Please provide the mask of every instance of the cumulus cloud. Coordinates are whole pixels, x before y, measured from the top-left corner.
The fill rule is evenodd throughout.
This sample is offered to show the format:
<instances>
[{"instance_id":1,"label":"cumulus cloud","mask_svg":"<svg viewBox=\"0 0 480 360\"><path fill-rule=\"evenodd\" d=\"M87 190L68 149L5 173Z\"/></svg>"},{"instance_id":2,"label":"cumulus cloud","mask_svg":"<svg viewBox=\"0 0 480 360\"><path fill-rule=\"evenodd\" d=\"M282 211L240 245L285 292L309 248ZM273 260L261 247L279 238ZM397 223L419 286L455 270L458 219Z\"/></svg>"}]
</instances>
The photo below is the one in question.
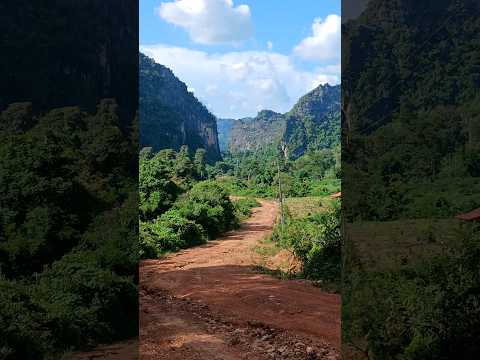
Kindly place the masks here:
<instances>
[{"instance_id":1,"label":"cumulus cloud","mask_svg":"<svg viewBox=\"0 0 480 360\"><path fill-rule=\"evenodd\" d=\"M300 57L309 60L325 60L336 59L340 57L341 37L341 20L340 16L331 13L324 21L320 18L316 18L312 25L312 35L302 40L294 49L294 53Z\"/></svg>"},{"instance_id":2,"label":"cumulus cloud","mask_svg":"<svg viewBox=\"0 0 480 360\"><path fill-rule=\"evenodd\" d=\"M163 45L141 46L141 51L172 70L179 79L186 83L188 87L195 89L195 96L201 100L217 117L238 118L255 115L259 110L270 109L279 112L287 112L301 96L320 84L328 83L335 84L340 82L339 72L333 67L318 68L313 70L301 70L292 57L270 51L243 51L220 54L211 54L201 51Z\"/></svg>"},{"instance_id":3,"label":"cumulus cloud","mask_svg":"<svg viewBox=\"0 0 480 360\"><path fill-rule=\"evenodd\" d=\"M239 5L235 7L233 0L178 0L173 2L167 2L163 3L156 9L156 13L163 19L168 22L183 28L188 32L190 37L194 42L202 44L208 44L231 43L236 44L248 39L252 36L253 30L249 5Z\"/></svg>"}]
</instances>

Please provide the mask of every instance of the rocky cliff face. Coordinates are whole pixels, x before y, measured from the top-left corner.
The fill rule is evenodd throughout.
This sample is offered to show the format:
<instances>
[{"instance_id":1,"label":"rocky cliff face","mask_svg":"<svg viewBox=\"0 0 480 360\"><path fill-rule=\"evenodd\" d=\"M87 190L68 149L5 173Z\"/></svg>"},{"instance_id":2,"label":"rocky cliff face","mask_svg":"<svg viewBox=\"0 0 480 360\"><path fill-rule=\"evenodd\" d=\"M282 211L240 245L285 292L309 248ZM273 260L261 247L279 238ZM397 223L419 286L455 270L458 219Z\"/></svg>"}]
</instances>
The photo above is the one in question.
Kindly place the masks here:
<instances>
[{"instance_id":1,"label":"rocky cliff face","mask_svg":"<svg viewBox=\"0 0 480 360\"><path fill-rule=\"evenodd\" d=\"M217 131L216 118L187 90L187 86L176 77L170 69L157 63L140 52L140 91L139 95L140 133L140 147L151 147L156 151L167 148L179 149L181 145L188 145L192 152L199 148L204 148L207 152L207 159L211 162L221 159Z\"/></svg>"},{"instance_id":2,"label":"rocky cliff face","mask_svg":"<svg viewBox=\"0 0 480 360\"><path fill-rule=\"evenodd\" d=\"M285 124L282 114L267 110L263 110L254 118L246 118L238 120L233 124L230 135L229 148L233 152L253 150L266 145L277 142L280 140Z\"/></svg>"},{"instance_id":3,"label":"rocky cliff face","mask_svg":"<svg viewBox=\"0 0 480 360\"><path fill-rule=\"evenodd\" d=\"M235 152L252 150L269 145L281 146L287 156L294 158L300 156L310 148L315 149L328 148L340 143L340 86L331 86L327 84L318 87L300 99L290 112L282 114L267 110L263 110L254 118L247 118L234 121L228 133L221 133L220 136L226 138L229 145L229 150Z\"/></svg>"},{"instance_id":4,"label":"rocky cliff face","mask_svg":"<svg viewBox=\"0 0 480 360\"><path fill-rule=\"evenodd\" d=\"M69 0L46 2L23 0L13 1L0 4L0 32L2 36L2 49L10 54L0 58L0 111L10 103L27 101L32 103L34 112L43 113L50 109L66 106L79 106L83 109L94 111L100 99L113 97L119 105L120 115L124 126L129 125L133 119L138 105L138 97L135 92L138 87L138 2L126 0L85 1Z\"/></svg>"}]
</instances>

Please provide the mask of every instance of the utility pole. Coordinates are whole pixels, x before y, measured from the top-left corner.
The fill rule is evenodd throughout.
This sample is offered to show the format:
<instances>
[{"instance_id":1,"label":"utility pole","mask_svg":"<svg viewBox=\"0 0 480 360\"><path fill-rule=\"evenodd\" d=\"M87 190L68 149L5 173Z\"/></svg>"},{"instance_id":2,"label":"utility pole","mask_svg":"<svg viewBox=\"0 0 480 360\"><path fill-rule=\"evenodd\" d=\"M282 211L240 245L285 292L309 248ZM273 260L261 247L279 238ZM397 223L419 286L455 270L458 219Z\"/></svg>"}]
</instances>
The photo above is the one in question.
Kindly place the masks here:
<instances>
[{"instance_id":1,"label":"utility pole","mask_svg":"<svg viewBox=\"0 0 480 360\"><path fill-rule=\"evenodd\" d=\"M280 174L280 162L277 158L278 179L279 196L280 210L281 220L282 230L285 223L284 210L283 201L283 197L281 181Z\"/></svg>"}]
</instances>

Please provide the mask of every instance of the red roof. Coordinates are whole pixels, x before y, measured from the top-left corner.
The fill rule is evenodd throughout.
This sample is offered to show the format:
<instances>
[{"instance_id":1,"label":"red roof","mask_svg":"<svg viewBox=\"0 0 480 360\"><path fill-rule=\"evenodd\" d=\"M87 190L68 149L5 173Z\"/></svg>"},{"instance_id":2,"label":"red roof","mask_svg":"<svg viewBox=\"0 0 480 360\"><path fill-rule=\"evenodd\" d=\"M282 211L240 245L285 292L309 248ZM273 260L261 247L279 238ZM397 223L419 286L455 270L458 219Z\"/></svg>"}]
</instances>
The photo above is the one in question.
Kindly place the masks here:
<instances>
[{"instance_id":1,"label":"red roof","mask_svg":"<svg viewBox=\"0 0 480 360\"><path fill-rule=\"evenodd\" d=\"M341 192L337 192L337 193L332 194L331 197L332 198L337 198L341 197Z\"/></svg>"},{"instance_id":2,"label":"red roof","mask_svg":"<svg viewBox=\"0 0 480 360\"><path fill-rule=\"evenodd\" d=\"M480 220L480 208L467 213L457 215L455 218L462 220L469 221Z\"/></svg>"}]
</instances>

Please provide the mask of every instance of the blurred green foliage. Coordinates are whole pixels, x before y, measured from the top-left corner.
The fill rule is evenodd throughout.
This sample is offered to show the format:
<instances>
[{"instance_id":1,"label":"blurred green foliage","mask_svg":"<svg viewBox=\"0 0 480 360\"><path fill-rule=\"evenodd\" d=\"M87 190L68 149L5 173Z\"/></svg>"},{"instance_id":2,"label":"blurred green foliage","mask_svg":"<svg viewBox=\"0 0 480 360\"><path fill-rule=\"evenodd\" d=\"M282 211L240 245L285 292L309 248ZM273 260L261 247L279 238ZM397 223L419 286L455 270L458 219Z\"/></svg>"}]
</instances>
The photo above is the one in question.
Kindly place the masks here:
<instances>
[{"instance_id":1,"label":"blurred green foliage","mask_svg":"<svg viewBox=\"0 0 480 360\"><path fill-rule=\"evenodd\" d=\"M85 112L76 107L54 109L44 114L34 113L30 103L11 104L0 116L0 133L2 140L0 147L0 288L0 351L2 359L41 359L60 356L62 352L72 349L88 348L100 341L112 341L137 334L138 313L136 279L138 257L137 236L138 232L136 144L130 136L131 129L122 129L118 107L114 100L102 100L93 114ZM120 319L118 313L125 314Z\"/></svg>"}]
</instances>

